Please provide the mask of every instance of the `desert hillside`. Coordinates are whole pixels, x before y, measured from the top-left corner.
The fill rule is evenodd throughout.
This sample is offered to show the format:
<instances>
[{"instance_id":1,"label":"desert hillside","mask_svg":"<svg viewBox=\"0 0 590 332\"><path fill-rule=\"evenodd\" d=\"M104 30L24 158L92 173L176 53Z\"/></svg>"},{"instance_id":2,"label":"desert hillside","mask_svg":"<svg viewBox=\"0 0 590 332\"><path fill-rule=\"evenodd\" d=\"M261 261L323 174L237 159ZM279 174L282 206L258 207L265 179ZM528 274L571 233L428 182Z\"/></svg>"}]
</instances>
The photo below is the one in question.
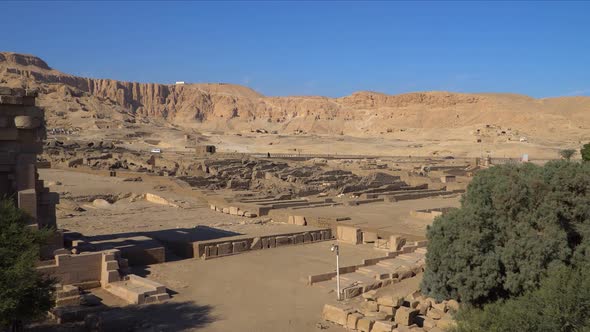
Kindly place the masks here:
<instances>
[{"instance_id":1,"label":"desert hillside","mask_svg":"<svg viewBox=\"0 0 590 332\"><path fill-rule=\"evenodd\" d=\"M221 83L173 85L168 84L125 82L107 79L77 77L52 69L43 59L30 55L0 52L0 82L11 87L34 87L40 90L39 105L47 109L49 126L58 127L78 127L83 129L122 128L131 124L151 123L156 125L228 132L239 132L259 128L280 133L305 133L364 137L378 135L393 135L397 132L429 132L436 137L439 130L457 139L470 134L480 128L492 127L504 132L509 131L554 142L574 142L586 139L590 128L590 97L566 97L539 99L513 94L468 94L445 92L423 92L394 95L363 91L339 98L311 96L266 97L246 86Z\"/></svg>"}]
</instances>

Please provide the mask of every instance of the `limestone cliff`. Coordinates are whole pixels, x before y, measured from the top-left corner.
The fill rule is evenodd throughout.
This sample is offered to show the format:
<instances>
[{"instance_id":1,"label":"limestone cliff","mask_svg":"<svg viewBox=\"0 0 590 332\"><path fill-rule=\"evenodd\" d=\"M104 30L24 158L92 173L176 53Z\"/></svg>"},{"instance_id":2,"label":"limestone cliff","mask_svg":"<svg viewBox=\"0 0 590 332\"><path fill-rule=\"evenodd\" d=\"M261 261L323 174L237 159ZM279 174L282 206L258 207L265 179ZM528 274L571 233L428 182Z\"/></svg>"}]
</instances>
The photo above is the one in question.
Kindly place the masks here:
<instances>
[{"instance_id":1,"label":"limestone cliff","mask_svg":"<svg viewBox=\"0 0 590 332\"><path fill-rule=\"evenodd\" d=\"M332 134L345 132L355 135L378 133L400 128L455 128L489 123L504 126L537 128L543 132L569 128L586 129L590 127L590 97L535 99L526 96L505 94L467 94L443 92L424 92L393 95L363 91L339 98L305 96L295 97L266 97L244 86L220 83L175 85L151 83L123 82L109 79L84 78L66 74L53 69L42 60L34 56L4 52L0 52L0 83L11 86L36 87L41 90L40 103L50 111L49 118L54 114L63 114L64 110L89 112L93 119L125 122L161 120L183 126L201 126L224 130L244 129L253 126L282 131L300 130L310 132Z\"/></svg>"}]
</instances>

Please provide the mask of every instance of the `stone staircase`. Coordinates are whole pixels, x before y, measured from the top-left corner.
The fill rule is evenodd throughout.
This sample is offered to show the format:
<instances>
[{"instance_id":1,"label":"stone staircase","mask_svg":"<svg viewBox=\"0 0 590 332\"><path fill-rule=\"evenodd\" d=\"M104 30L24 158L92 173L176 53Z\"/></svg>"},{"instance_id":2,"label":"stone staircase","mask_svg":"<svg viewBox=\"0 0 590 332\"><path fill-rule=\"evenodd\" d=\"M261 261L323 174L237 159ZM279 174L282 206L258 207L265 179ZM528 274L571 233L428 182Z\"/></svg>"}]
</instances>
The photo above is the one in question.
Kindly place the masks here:
<instances>
[{"instance_id":1,"label":"stone staircase","mask_svg":"<svg viewBox=\"0 0 590 332\"><path fill-rule=\"evenodd\" d=\"M409 278L422 271L425 261L426 248L417 248L412 252L400 254L392 258L382 259L374 265L370 265L359 267L353 272L345 273L340 273L340 286L344 298L351 298L357 296L370 290L379 288L404 279ZM317 286L336 291L337 287L336 276L330 280L314 283Z\"/></svg>"},{"instance_id":2,"label":"stone staircase","mask_svg":"<svg viewBox=\"0 0 590 332\"><path fill-rule=\"evenodd\" d=\"M116 296L123 299L131 304L144 304L157 302L166 300L170 298L166 291L166 287L156 282L132 274L122 275L127 271L128 267L127 260L120 257L120 251L116 250L103 251L102 260L101 287Z\"/></svg>"}]
</instances>

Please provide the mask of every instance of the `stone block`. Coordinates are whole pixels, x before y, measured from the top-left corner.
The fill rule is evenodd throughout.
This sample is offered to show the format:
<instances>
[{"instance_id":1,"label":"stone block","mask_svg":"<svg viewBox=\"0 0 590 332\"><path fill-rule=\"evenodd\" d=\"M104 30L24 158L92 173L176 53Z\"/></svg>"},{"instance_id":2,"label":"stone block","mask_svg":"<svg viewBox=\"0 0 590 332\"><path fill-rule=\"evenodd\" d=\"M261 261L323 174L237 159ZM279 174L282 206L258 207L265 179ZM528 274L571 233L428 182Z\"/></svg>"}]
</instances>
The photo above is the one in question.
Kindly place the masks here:
<instances>
[{"instance_id":1,"label":"stone block","mask_svg":"<svg viewBox=\"0 0 590 332\"><path fill-rule=\"evenodd\" d=\"M323 230L319 232L321 233L321 239L324 240L328 240L332 239L332 237L331 230Z\"/></svg>"},{"instance_id":2,"label":"stone block","mask_svg":"<svg viewBox=\"0 0 590 332\"><path fill-rule=\"evenodd\" d=\"M396 307L384 305L379 305L379 307L378 311L381 312L385 313L389 316L394 316L396 311Z\"/></svg>"},{"instance_id":3,"label":"stone block","mask_svg":"<svg viewBox=\"0 0 590 332\"><path fill-rule=\"evenodd\" d=\"M18 192L18 207L24 211L33 218L37 218L37 195L35 189L28 189L26 190L22 190Z\"/></svg>"},{"instance_id":4,"label":"stone block","mask_svg":"<svg viewBox=\"0 0 590 332\"><path fill-rule=\"evenodd\" d=\"M346 327L349 329L357 330L357 326L358 320L364 317L362 314L358 313L352 313L348 315Z\"/></svg>"},{"instance_id":5,"label":"stone block","mask_svg":"<svg viewBox=\"0 0 590 332\"><path fill-rule=\"evenodd\" d=\"M311 237L311 240L315 242L316 241L322 240L321 239L321 233L319 232L312 232L310 233Z\"/></svg>"},{"instance_id":6,"label":"stone block","mask_svg":"<svg viewBox=\"0 0 590 332\"><path fill-rule=\"evenodd\" d=\"M228 208L223 208L222 211L223 213L228 214L230 213L230 209Z\"/></svg>"},{"instance_id":7,"label":"stone block","mask_svg":"<svg viewBox=\"0 0 590 332\"><path fill-rule=\"evenodd\" d=\"M212 210L216 210L216 206L214 205L210 205L210 209Z\"/></svg>"},{"instance_id":8,"label":"stone block","mask_svg":"<svg viewBox=\"0 0 590 332\"><path fill-rule=\"evenodd\" d=\"M357 330L363 332L370 332L375 320L367 317L362 317L364 318L360 318L357 323Z\"/></svg>"},{"instance_id":9,"label":"stone block","mask_svg":"<svg viewBox=\"0 0 590 332\"><path fill-rule=\"evenodd\" d=\"M304 234L303 232L303 241L304 243L308 243L312 242L312 238L309 232L305 232Z\"/></svg>"},{"instance_id":10,"label":"stone block","mask_svg":"<svg viewBox=\"0 0 590 332\"><path fill-rule=\"evenodd\" d=\"M21 129L35 129L39 127L40 127L41 123L40 119L36 117L30 116L16 116L14 119L14 123L16 128Z\"/></svg>"},{"instance_id":11,"label":"stone block","mask_svg":"<svg viewBox=\"0 0 590 332\"><path fill-rule=\"evenodd\" d=\"M104 263L106 263L106 267L105 267L107 271L116 270L120 267L119 266L118 261L114 260L112 261L108 261Z\"/></svg>"},{"instance_id":12,"label":"stone block","mask_svg":"<svg viewBox=\"0 0 590 332\"><path fill-rule=\"evenodd\" d=\"M262 249L262 242L261 238L257 237L258 238L254 238L251 245L250 246L250 250L255 250Z\"/></svg>"},{"instance_id":13,"label":"stone block","mask_svg":"<svg viewBox=\"0 0 590 332\"><path fill-rule=\"evenodd\" d=\"M248 244L246 241L241 241L237 242L234 242L232 243L233 247L233 253L236 253L246 251L249 249Z\"/></svg>"},{"instance_id":14,"label":"stone block","mask_svg":"<svg viewBox=\"0 0 590 332\"><path fill-rule=\"evenodd\" d=\"M365 316L374 320L384 320L388 318L388 315L385 313L377 311L370 311L372 312L367 312L367 314Z\"/></svg>"},{"instance_id":15,"label":"stone block","mask_svg":"<svg viewBox=\"0 0 590 332\"><path fill-rule=\"evenodd\" d=\"M323 308L322 315L323 319L343 326L347 326L347 322L348 316L351 313L352 309L348 307L343 307L329 304L325 304Z\"/></svg>"},{"instance_id":16,"label":"stone block","mask_svg":"<svg viewBox=\"0 0 590 332\"><path fill-rule=\"evenodd\" d=\"M234 206L230 207L229 208L229 214L232 215L238 215L238 213L239 209L236 207L232 207Z\"/></svg>"},{"instance_id":17,"label":"stone block","mask_svg":"<svg viewBox=\"0 0 590 332\"><path fill-rule=\"evenodd\" d=\"M290 245L291 243L291 237L287 236L277 236L276 238L275 236L276 246L277 247L283 246L287 245Z\"/></svg>"},{"instance_id":18,"label":"stone block","mask_svg":"<svg viewBox=\"0 0 590 332\"><path fill-rule=\"evenodd\" d=\"M214 245L210 245L205 247L205 258L216 257L218 254L218 247Z\"/></svg>"},{"instance_id":19,"label":"stone block","mask_svg":"<svg viewBox=\"0 0 590 332\"><path fill-rule=\"evenodd\" d=\"M404 300L404 298L400 296L384 295L377 298L377 303L380 305L395 307L399 307L403 304Z\"/></svg>"},{"instance_id":20,"label":"stone block","mask_svg":"<svg viewBox=\"0 0 590 332\"><path fill-rule=\"evenodd\" d=\"M163 294L158 294L157 293L156 298L158 301L162 301L170 299L170 298L169 294L165 293Z\"/></svg>"},{"instance_id":21,"label":"stone block","mask_svg":"<svg viewBox=\"0 0 590 332\"><path fill-rule=\"evenodd\" d=\"M376 301L366 301L361 303L359 311L365 315L367 315L368 312L375 312L379 311L379 307Z\"/></svg>"},{"instance_id":22,"label":"stone block","mask_svg":"<svg viewBox=\"0 0 590 332\"><path fill-rule=\"evenodd\" d=\"M413 324L414 320L418 313L418 310L406 307L399 307L396 311L395 318L395 322L400 325L408 326Z\"/></svg>"},{"instance_id":23,"label":"stone block","mask_svg":"<svg viewBox=\"0 0 590 332\"><path fill-rule=\"evenodd\" d=\"M393 329L397 327L397 324L393 322L384 320L378 320L380 321L375 321L371 330L371 332L392 332Z\"/></svg>"},{"instance_id":24,"label":"stone block","mask_svg":"<svg viewBox=\"0 0 590 332\"><path fill-rule=\"evenodd\" d=\"M233 247L231 243L229 242L225 242L227 243L222 243L217 245L217 251L219 256L231 254L233 251Z\"/></svg>"},{"instance_id":25,"label":"stone block","mask_svg":"<svg viewBox=\"0 0 590 332\"><path fill-rule=\"evenodd\" d=\"M389 240L390 248L388 248L392 251L396 251L401 250L406 241L405 238L404 238L399 235L391 235Z\"/></svg>"},{"instance_id":26,"label":"stone block","mask_svg":"<svg viewBox=\"0 0 590 332\"><path fill-rule=\"evenodd\" d=\"M277 246L276 243L276 238L274 237L270 237L269 239L268 237L269 247L270 248L275 248Z\"/></svg>"},{"instance_id":27,"label":"stone block","mask_svg":"<svg viewBox=\"0 0 590 332\"><path fill-rule=\"evenodd\" d=\"M81 304L81 299L79 295L75 295L75 296L66 297L58 298L56 300L56 305L57 307L68 306L76 306Z\"/></svg>"},{"instance_id":28,"label":"stone block","mask_svg":"<svg viewBox=\"0 0 590 332\"><path fill-rule=\"evenodd\" d=\"M304 238L303 234L297 234L292 236L292 243L295 244L299 244L304 243Z\"/></svg>"},{"instance_id":29,"label":"stone block","mask_svg":"<svg viewBox=\"0 0 590 332\"><path fill-rule=\"evenodd\" d=\"M426 331L428 331L435 327L436 325L435 321L432 319L423 315L417 315L415 319L414 320L416 324L420 327L421 327Z\"/></svg>"},{"instance_id":30,"label":"stone block","mask_svg":"<svg viewBox=\"0 0 590 332\"><path fill-rule=\"evenodd\" d=\"M377 297L376 298L377 291L375 290L371 290L367 292L362 294L363 299L367 300L368 301L376 301Z\"/></svg>"},{"instance_id":31,"label":"stone block","mask_svg":"<svg viewBox=\"0 0 590 332\"><path fill-rule=\"evenodd\" d=\"M253 218L257 217L257 214L256 213L248 212L244 212L244 216L248 218Z\"/></svg>"},{"instance_id":32,"label":"stone block","mask_svg":"<svg viewBox=\"0 0 590 332\"><path fill-rule=\"evenodd\" d=\"M349 299L353 298L362 294L362 287L360 286L357 286L353 287L349 287L343 290L342 292L344 299Z\"/></svg>"},{"instance_id":33,"label":"stone block","mask_svg":"<svg viewBox=\"0 0 590 332\"><path fill-rule=\"evenodd\" d=\"M362 243L362 233L360 229L360 228L349 226L337 226L337 237L338 241L340 241L351 244L355 244L356 245Z\"/></svg>"},{"instance_id":34,"label":"stone block","mask_svg":"<svg viewBox=\"0 0 590 332\"><path fill-rule=\"evenodd\" d=\"M378 233L365 231L363 232L362 233L362 242L366 244L367 243L373 243L378 239L377 234Z\"/></svg>"}]
</instances>

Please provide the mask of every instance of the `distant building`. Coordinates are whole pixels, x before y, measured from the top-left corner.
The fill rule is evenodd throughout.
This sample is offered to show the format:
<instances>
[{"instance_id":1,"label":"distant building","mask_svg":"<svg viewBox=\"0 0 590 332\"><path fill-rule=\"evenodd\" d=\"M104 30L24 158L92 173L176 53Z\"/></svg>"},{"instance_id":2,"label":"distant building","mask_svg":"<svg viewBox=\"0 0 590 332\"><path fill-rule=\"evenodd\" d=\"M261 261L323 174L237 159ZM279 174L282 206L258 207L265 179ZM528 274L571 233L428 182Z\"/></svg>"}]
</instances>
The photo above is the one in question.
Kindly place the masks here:
<instances>
[{"instance_id":1,"label":"distant building","mask_svg":"<svg viewBox=\"0 0 590 332\"><path fill-rule=\"evenodd\" d=\"M183 85L186 83L183 81L176 81L175 84L178 85Z\"/></svg>"}]
</instances>

